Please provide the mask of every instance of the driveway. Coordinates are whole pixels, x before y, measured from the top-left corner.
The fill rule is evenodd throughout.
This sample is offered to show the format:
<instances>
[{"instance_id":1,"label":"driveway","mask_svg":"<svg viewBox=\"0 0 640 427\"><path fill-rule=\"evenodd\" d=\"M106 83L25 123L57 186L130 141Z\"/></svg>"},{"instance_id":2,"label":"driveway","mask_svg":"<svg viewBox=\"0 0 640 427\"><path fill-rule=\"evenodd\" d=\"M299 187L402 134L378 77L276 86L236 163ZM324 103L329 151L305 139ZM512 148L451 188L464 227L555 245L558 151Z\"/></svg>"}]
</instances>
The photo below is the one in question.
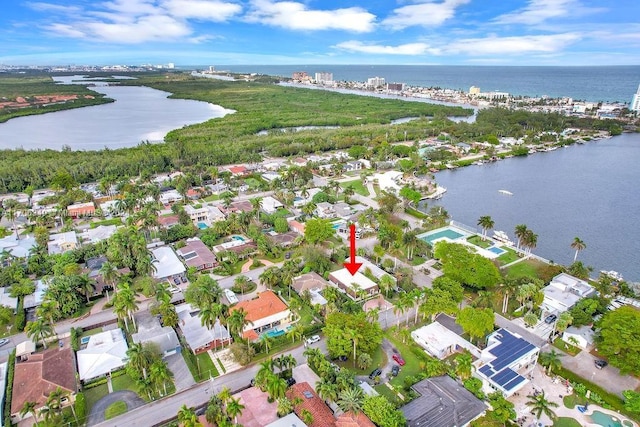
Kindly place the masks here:
<instances>
[{"instance_id":1,"label":"driveway","mask_svg":"<svg viewBox=\"0 0 640 427\"><path fill-rule=\"evenodd\" d=\"M560 358L563 366L584 378L600 386L604 389L611 393L615 393L621 397L624 390L634 390L640 386L640 380L633 376L629 375L621 375L618 369L609 365L602 369L597 369L594 363L597 358L586 351L582 351L577 356L573 357L566 355Z\"/></svg>"},{"instance_id":2,"label":"driveway","mask_svg":"<svg viewBox=\"0 0 640 427\"><path fill-rule=\"evenodd\" d=\"M118 401L123 401L126 403L128 412L145 404L144 400L139 397L135 392L128 390L123 390L114 392L100 399L93 407L89 415L87 424L90 426L98 424L105 421L105 410L112 404Z\"/></svg>"},{"instance_id":3,"label":"driveway","mask_svg":"<svg viewBox=\"0 0 640 427\"><path fill-rule=\"evenodd\" d=\"M181 353L176 353L165 358L168 367L174 375L173 379L176 387L176 392L178 392L189 388L195 384L193 377Z\"/></svg>"}]
</instances>

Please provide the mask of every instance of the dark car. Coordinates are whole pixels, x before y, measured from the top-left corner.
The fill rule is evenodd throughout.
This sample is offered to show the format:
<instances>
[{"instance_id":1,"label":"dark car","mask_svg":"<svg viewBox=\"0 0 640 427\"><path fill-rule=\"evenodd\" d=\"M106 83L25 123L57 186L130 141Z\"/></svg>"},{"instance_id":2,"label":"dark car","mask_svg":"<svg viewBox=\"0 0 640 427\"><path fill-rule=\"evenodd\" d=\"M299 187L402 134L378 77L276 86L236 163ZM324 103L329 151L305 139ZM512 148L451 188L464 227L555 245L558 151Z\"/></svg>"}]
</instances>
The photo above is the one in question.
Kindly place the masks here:
<instances>
[{"instance_id":1,"label":"dark car","mask_svg":"<svg viewBox=\"0 0 640 427\"><path fill-rule=\"evenodd\" d=\"M550 324L554 323L556 321L557 317L555 314L552 314L548 316L544 319L545 323Z\"/></svg>"},{"instance_id":2,"label":"dark car","mask_svg":"<svg viewBox=\"0 0 640 427\"><path fill-rule=\"evenodd\" d=\"M398 375L400 370L400 366L396 365L395 364L392 368L391 373L394 377Z\"/></svg>"},{"instance_id":3,"label":"dark car","mask_svg":"<svg viewBox=\"0 0 640 427\"><path fill-rule=\"evenodd\" d=\"M405 365L405 361L401 356L401 355L397 353L392 356L392 359L401 366L403 366Z\"/></svg>"},{"instance_id":4,"label":"dark car","mask_svg":"<svg viewBox=\"0 0 640 427\"><path fill-rule=\"evenodd\" d=\"M370 373L369 378L369 379L373 379L381 375L382 372L380 368L376 368Z\"/></svg>"},{"instance_id":5,"label":"dark car","mask_svg":"<svg viewBox=\"0 0 640 427\"><path fill-rule=\"evenodd\" d=\"M604 360L600 359L596 359L594 362L596 368L601 369L602 369L608 365L608 362Z\"/></svg>"},{"instance_id":6,"label":"dark car","mask_svg":"<svg viewBox=\"0 0 640 427\"><path fill-rule=\"evenodd\" d=\"M291 378L287 378L286 380L288 388L289 387L290 387L295 384L296 384L296 380L292 377Z\"/></svg>"},{"instance_id":7,"label":"dark car","mask_svg":"<svg viewBox=\"0 0 640 427\"><path fill-rule=\"evenodd\" d=\"M348 359L349 358L345 355L342 355L337 358L342 362L346 362Z\"/></svg>"},{"instance_id":8,"label":"dark car","mask_svg":"<svg viewBox=\"0 0 640 427\"><path fill-rule=\"evenodd\" d=\"M251 387L255 386L255 378L252 378L250 381L250 385Z\"/></svg>"}]
</instances>

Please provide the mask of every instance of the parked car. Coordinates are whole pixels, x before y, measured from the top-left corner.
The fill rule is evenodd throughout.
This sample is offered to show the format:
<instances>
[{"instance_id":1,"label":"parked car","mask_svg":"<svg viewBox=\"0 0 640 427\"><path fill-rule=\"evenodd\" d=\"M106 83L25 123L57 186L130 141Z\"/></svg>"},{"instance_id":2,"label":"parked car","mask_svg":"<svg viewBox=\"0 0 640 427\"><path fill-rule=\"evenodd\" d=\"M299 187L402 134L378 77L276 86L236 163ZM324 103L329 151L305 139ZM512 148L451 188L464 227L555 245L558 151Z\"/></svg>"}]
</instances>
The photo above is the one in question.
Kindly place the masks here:
<instances>
[{"instance_id":1,"label":"parked car","mask_svg":"<svg viewBox=\"0 0 640 427\"><path fill-rule=\"evenodd\" d=\"M307 345L311 345L312 344L320 341L320 336L318 335L314 335L310 337L306 340Z\"/></svg>"},{"instance_id":2,"label":"parked car","mask_svg":"<svg viewBox=\"0 0 640 427\"><path fill-rule=\"evenodd\" d=\"M394 377L398 375L400 370L400 366L398 365L393 365L391 372L392 376L394 376Z\"/></svg>"},{"instance_id":3,"label":"parked car","mask_svg":"<svg viewBox=\"0 0 640 427\"><path fill-rule=\"evenodd\" d=\"M544 320L546 324L551 324L555 322L557 318L558 317L554 314L552 314L548 316Z\"/></svg>"},{"instance_id":4,"label":"parked car","mask_svg":"<svg viewBox=\"0 0 640 427\"><path fill-rule=\"evenodd\" d=\"M338 361L339 360L342 362L346 362L348 359L349 358L345 355L342 355L338 357Z\"/></svg>"},{"instance_id":5,"label":"parked car","mask_svg":"<svg viewBox=\"0 0 640 427\"><path fill-rule=\"evenodd\" d=\"M292 377L286 379L287 385L289 387L290 387L295 384L296 384L296 380Z\"/></svg>"},{"instance_id":6,"label":"parked car","mask_svg":"<svg viewBox=\"0 0 640 427\"><path fill-rule=\"evenodd\" d=\"M397 353L392 356L392 359L401 366L404 366L406 362L405 361L399 353Z\"/></svg>"},{"instance_id":7,"label":"parked car","mask_svg":"<svg viewBox=\"0 0 640 427\"><path fill-rule=\"evenodd\" d=\"M369 379L373 379L381 375L382 372L380 368L376 368L370 373L369 378Z\"/></svg>"},{"instance_id":8,"label":"parked car","mask_svg":"<svg viewBox=\"0 0 640 427\"><path fill-rule=\"evenodd\" d=\"M2 339L0 339L0 346L2 346L6 345L9 341L8 339L4 338Z\"/></svg>"},{"instance_id":9,"label":"parked car","mask_svg":"<svg viewBox=\"0 0 640 427\"><path fill-rule=\"evenodd\" d=\"M608 365L608 362L604 360L600 359L596 359L594 362L595 365L597 369L602 369Z\"/></svg>"}]
</instances>

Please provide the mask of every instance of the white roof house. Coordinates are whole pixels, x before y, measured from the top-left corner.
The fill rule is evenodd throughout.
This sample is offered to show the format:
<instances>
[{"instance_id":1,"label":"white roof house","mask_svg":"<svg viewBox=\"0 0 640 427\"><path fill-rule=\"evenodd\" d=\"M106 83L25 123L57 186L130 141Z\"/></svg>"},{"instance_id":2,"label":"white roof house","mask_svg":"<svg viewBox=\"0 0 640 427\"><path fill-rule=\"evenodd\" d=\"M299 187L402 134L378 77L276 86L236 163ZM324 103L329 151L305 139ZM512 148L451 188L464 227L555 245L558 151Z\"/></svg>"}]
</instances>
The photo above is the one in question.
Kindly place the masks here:
<instances>
[{"instance_id":1,"label":"white roof house","mask_svg":"<svg viewBox=\"0 0 640 427\"><path fill-rule=\"evenodd\" d=\"M169 191L162 192L159 197L162 204L169 204L182 200L182 197L178 191L174 190L167 190Z\"/></svg>"},{"instance_id":2,"label":"white roof house","mask_svg":"<svg viewBox=\"0 0 640 427\"><path fill-rule=\"evenodd\" d=\"M162 246L152 250L153 258L152 262L155 267L155 271L153 273L153 277L160 280L185 273L186 269L172 248L167 246Z\"/></svg>"},{"instance_id":3,"label":"white roof house","mask_svg":"<svg viewBox=\"0 0 640 427\"><path fill-rule=\"evenodd\" d=\"M59 254L75 249L78 245L77 235L75 231L71 231L62 233L52 234L49 236L48 249L49 254Z\"/></svg>"},{"instance_id":4,"label":"white roof house","mask_svg":"<svg viewBox=\"0 0 640 427\"><path fill-rule=\"evenodd\" d=\"M333 283L346 292L351 297L354 299L359 299L358 291L361 290L365 292L368 296L377 294L379 290L378 285L370 279L359 272L356 272L353 276L346 268L342 268L329 274L329 281Z\"/></svg>"},{"instance_id":5,"label":"white roof house","mask_svg":"<svg viewBox=\"0 0 640 427\"><path fill-rule=\"evenodd\" d=\"M356 256L354 260L358 263L362 263L361 270L364 272L367 268L375 278L379 280L384 276L388 276L392 279L394 283L397 283L397 279L367 259L360 256ZM346 258L344 262L350 262L350 258Z\"/></svg>"},{"instance_id":6,"label":"white roof house","mask_svg":"<svg viewBox=\"0 0 640 427\"><path fill-rule=\"evenodd\" d=\"M109 239L116 232L117 226L115 225L109 225L105 226L101 225L94 228L90 228L83 231L80 235L81 239L85 242L91 243L95 243Z\"/></svg>"},{"instance_id":7,"label":"white roof house","mask_svg":"<svg viewBox=\"0 0 640 427\"><path fill-rule=\"evenodd\" d=\"M548 286L543 288L544 298L542 305L543 312L557 314L564 312L572 308L579 300L595 294L595 289L585 281L577 278L565 273L561 273L553 278Z\"/></svg>"},{"instance_id":8,"label":"white roof house","mask_svg":"<svg viewBox=\"0 0 640 427\"><path fill-rule=\"evenodd\" d=\"M274 198L270 196L266 196L260 201L260 205L263 211L267 213L268 214L272 214L276 212L278 208L280 208L284 206L281 202Z\"/></svg>"},{"instance_id":9,"label":"white roof house","mask_svg":"<svg viewBox=\"0 0 640 427\"><path fill-rule=\"evenodd\" d=\"M40 279L35 282L36 286L34 293L24 296L24 308L27 309L36 307L42 304L43 299L45 293L49 286L49 282L42 279Z\"/></svg>"},{"instance_id":10,"label":"white roof house","mask_svg":"<svg viewBox=\"0 0 640 427\"><path fill-rule=\"evenodd\" d=\"M226 328L217 320L213 328L209 329L202 325L199 310L186 303L175 306L179 319L178 325L187 343L192 351L196 353L230 342L231 336Z\"/></svg>"},{"instance_id":11,"label":"white roof house","mask_svg":"<svg viewBox=\"0 0 640 427\"><path fill-rule=\"evenodd\" d=\"M162 327L157 319L153 318L149 323L139 322L138 327L138 332L132 334L131 336L134 343L143 343L141 344L152 343L157 345L163 357L166 357L179 352L181 348L178 338L174 329L169 326Z\"/></svg>"},{"instance_id":12,"label":"white roof house","mask_svg":"<svg viewBox=\"0 0 640 427\"><path fill-rule=\"evenodd\" d=\"M31 249L36 246L36 242L35 237L31 236L27 236L21 237L18 241L16 238L15 233L11 233L11 234L5 237L0 239L0 253L5 251L11 254L11 256L18 258L27 258L30 254Z\"/></svg>"},{"instance_id":13,"label":"white roof house","mask_svg":"<svg viewBox=\"0 0 640 427\"><path fill-rule=\"evenodd\" d=\"M2 287L1 289L0 287L0 305L7 307L15 311L17 307L18 299L10 296L10 292L9 291L6 287Z\"/></svg>"},{"instance_id":14,"label":"white roof house","mask_svg":"<svg viewBox=\"0 0 640 427\"><path fill-rule=\"evenodd\" d=\"M99 377L122 367L126 364L128 358L126 354L128 347L123 331L120 329L115 329L90 336L90 338L86 348L77 352L77 357L79 378L83 381Z\"/></svg>"},{"instance_id":15,"label":"white roof house","mask_svg":"<svg viewBox=\"0 0 640 427\"><path fill-rule=\"evenodd\" d=\"M577 327L569 326L564 332L562 336L562 340L572 345L576 345L581 348L585 349L594 343L595 333L591 328L587 326Z\"/></svg>"},{"instance_id":16,"label":"white roof house","mask_svg":"<svg viewBox=\"0 0 640 427\"><path fill-rule=\"evenodd\" d=\"M472 344L454 332L450 330L438 322L434 322L430 324L415 330L411 332L411 336L416 343L432 356L442 360L454 353L460 351L467 350L476 357L480 357L480 351Z\"/></svg>"}]
</instances>

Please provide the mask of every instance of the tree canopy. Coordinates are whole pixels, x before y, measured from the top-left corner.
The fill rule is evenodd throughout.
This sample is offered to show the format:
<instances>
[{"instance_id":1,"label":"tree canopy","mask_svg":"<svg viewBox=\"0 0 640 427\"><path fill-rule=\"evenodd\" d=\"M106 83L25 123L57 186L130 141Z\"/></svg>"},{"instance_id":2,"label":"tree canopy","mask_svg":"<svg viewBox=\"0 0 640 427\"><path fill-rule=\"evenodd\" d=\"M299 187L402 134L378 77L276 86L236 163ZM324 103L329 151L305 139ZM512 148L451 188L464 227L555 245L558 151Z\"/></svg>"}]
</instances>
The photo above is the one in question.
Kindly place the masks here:
<instances>
[{"instance_id":1,"label":"tree canopy","mask_svg":"<svg viewBox=\"0 0 640 427\"><path fill-rule=\"evenodd\" d=\"M599 353L606 357L612 365L618 367L623 374L631 373L635 375L640 374L640 311L630 306L624 306L606 313L601 320L598 338L598 349Z\"/></svg>"},{"instance_id":2,"label":"tree canopy","mask_svg":"<svg viewBox=\"0 0 640 427\"><path fill-rule=\"evenodd\" d=\"M358 353L363 353L373 354L374 352L382 342L382 330L378 322L369 322L363 312L355 314L350 314L335 312L327 316L324 332L327 339L327 347L329 354L333 357L348 355L352 355L353 342L356 341L356 349Z\"/></svg>"},{"instance_id":3,"label":"tree canopy","mask_svg":"<svg viewBox=\"0 0 640 427\"><path fill-rule=\"evenodd\" d=\"M446 276L461 283L466 286L476 289L486 289L494 287L501 279L501 275L497 267L488 259L480 255L475 253L469 248L460 244L444 242L436 243L434 255L442 262L443 270Z\"/></svg>"}]
</instances>

